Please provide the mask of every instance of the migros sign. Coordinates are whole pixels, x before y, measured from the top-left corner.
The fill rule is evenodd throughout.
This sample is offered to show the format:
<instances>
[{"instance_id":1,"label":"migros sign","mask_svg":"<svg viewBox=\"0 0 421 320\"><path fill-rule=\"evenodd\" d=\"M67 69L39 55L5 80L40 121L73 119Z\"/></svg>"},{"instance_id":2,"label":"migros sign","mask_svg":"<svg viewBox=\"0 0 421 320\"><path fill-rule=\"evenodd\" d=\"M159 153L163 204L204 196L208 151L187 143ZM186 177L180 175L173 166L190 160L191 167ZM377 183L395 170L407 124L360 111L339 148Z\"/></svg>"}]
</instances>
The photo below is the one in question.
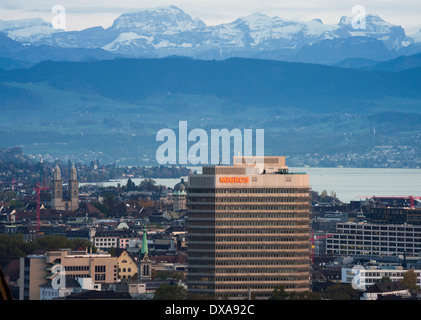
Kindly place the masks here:
<instances>
[{"instance_id":1,"label":"migros sign","mask_svg":"<svg viewBox=\"0 0 421 320\"><path fill-rule=\"evenodd\" d=\"M249 183L249 177L220 177L219 180L220 183Z\"/></svg>"}]
</instances>

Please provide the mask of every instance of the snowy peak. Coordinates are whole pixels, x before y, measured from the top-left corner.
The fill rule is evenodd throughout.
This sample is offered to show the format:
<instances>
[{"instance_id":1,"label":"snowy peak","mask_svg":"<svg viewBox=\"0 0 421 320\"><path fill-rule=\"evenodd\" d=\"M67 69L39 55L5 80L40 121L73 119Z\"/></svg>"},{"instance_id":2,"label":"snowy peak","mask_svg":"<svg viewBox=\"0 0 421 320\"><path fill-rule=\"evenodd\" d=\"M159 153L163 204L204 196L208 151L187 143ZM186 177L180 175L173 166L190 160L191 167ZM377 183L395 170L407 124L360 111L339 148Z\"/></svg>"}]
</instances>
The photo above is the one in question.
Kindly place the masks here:
<instances>
[{"instance_id":1,"label":"snowy peak","mask_svg":"<svg viewBox=\"0 0 421 320\"><path fill-rule=\"evenodd\" d=\"M123 14L116 19L111 27L104 29L99 27L76 31L54 30L50 24L41 19L31 19L15 21L0 21L0 31L4 32L11 38L18 41L38 45L45 44L58 47L87 48L100 48L115 53L133 57L159 57L171 55L181 55L199 58L225 58L234 56L265 57L280 59L294 59L300 55L299 51L318 44L318 57L325 57L329 47L332 52L333 44L341 45L344 51L352 57L359 57L370 42L372 52L380 52L385 48L392 53L410 46L421 41L421 32L410 37L406 36L404 29L387 22L377 15L367 14L362 22L357 17L342 17L337 24L325 24L319 19L307 21L293 21L257 12L237 19L232 22L211 26L207 26L201 19L192 17L176 6L167 6L140 10L136 12ZM369 59L378 59L374 53Z\"/></svg>"},{"instance_id":2,"label":"snowy peak","mask_svg":"<svg viewBox=\"0 0 421 320\"><path fill-rule=\"evenodd\" d=\"M133 32L147 36L151 36L159 34L172 34L199 29L206 27L205 23L198 18L194 19L179 8L174 6L162 7L151 9L145 9L135 13L126 13L117 18L110 29L122 32Z\"/></svg>"},{"instance_id":3,"label":"snowy peak","mask_svg":"<svg viewBox=\"0 0 421 320\"><path fill-rule=\"evenodd\" d=\"M33 19L12 20L0 20L0 31L2 31L6 33L11 31L33 27L40 26L45 26L52 27L50 23L48 23L41 18L31 18Z\"/></svg>"},{"instance_id":4,"label":"snowy peak","mask_svg":"<svg viewBox=\"0 0 421 320\"><path fill-rule=\"evenodd\" d=\"M385 21L377 15L369 14L359 19L359 16L353 17L342 17L337 25L340 27L339 36L354 36L375 38L384 42L389 49L399 49L408 45L408 38L405 33L404 29L400 26L396 26Z\"/></svg>"},{"instance_id":5,"label":"snowy peak","mask_svg":"<svg viewBox=\"0 0 421 320\"><path fill-rule=\"evenodd\" d=\"M34 19L12 20L5 21L0 19L0 31L4 32L7 36L16 41L23 42L34 42L39 40L56 32L58 32L52 26L51 24L47 22L40 18L32 18Z\"/></svg>"}]
</instances>

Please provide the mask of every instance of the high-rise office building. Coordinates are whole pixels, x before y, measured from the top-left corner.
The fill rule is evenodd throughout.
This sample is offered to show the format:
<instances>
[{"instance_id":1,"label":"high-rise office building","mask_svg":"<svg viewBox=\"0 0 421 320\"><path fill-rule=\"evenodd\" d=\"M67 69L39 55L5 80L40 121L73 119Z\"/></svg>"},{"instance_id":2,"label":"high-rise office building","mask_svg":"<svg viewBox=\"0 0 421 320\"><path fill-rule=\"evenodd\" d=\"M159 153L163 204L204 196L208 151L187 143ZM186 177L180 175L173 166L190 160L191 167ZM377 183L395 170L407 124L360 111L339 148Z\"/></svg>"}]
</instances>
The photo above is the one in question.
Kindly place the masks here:
<instances>
[{"instance_id":1,"label":"high-rise office building","mask_svg":"<svg viewBox=\"0 0 421 320\"><path fill-rule=\"evenodd\" d=\"M188 176L187 193L188 237L188 269L187 282L189 292L193 294L207 294L217 298L242 299L253 297L257 299L268 299L276 287L282 286L288 291L308 291L310 286L309 267L309 175L302 173L290 173L285 163L285 157L271 157L257 158L256 163L251 163L252 158L234 157L232 166L203 166L202 173Z\"/></svg>"}]
</instances>

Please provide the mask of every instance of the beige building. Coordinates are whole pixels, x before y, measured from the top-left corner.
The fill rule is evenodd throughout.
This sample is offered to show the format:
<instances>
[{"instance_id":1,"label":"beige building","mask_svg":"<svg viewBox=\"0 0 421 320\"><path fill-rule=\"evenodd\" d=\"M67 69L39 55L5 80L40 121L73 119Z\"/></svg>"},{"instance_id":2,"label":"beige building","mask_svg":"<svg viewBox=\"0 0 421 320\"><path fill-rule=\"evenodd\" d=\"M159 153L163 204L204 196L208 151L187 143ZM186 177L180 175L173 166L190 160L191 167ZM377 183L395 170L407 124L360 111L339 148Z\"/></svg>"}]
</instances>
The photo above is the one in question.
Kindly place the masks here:
<instances>
[{"instance_id":1,"label":"beige building","mask_svg":"<svg viewBox=\"0 0 421 320\"><path fill-rule=\"evenodd\" d=\"M118 258L118 279L124 282L126 282L130 280L133 276L138 274L138 266L136 261L134 257L133 257L125 250L123 250L123 251Z\"/></svg>"},{"instance_id":2,"label":"beige building","mask_svg":"<svg viewBox=\"0 0 421 320\"><path fill-rule=\"evenodd\" d=\"M40 286L54 279L63 269L66 276L74 278L92 278L93 283L112 283L117 282L118 271L117 258L107 254L93 254L81 252L73 252L67 250L50 251L43 255L30 256L20 259L20 276L19 283L20 287L19 296L20 300L40 300Z\"/></svg>"},{"instance_id":3,"label":"beige building","mask_svg":"<svg viewBox=\"0 0 421 320\"><path fill-rule=\"evenodd\" d=\"M246 299L252 296L257 299L268 299L276 286L284 286L287 291L307 291L310 287L309 264L309 213L310 207L309 184L309 175L301 173L290 173L285 163L285 157L266 157L258 159L257 163L248 163L251 158L234 157L233 166L203 166L202 174L190 175L188 179L187 196L188 231L187 245L188 249L188 271L187 282L189 292L193 294L210 294L217 298Z\"/></svg>"},{"instance_id":4,"label":"beige building","mask_svg":"<svg viewBox=\"0 0 421 320\"><path fill-rule=\"evenodd\" d=\"M174 186L174 190L172 194L173 206L175 212L179 211L186 210L186 196L187 196L185 184L184 180L182 178L182 181Z\"/></svg>"}]
</instances>

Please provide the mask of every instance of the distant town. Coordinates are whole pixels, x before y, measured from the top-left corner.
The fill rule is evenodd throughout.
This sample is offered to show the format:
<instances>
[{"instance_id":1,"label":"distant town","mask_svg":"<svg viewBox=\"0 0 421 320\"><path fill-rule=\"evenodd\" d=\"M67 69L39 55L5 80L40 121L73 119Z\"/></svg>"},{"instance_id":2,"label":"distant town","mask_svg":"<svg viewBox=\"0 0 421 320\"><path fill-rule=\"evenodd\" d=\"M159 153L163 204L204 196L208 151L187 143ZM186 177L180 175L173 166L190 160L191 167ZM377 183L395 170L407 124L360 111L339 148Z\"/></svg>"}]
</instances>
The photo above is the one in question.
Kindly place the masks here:
<instances>
[{"instance_id":1,"label":"distant town","mask_svg":"<svg viewBox=\"0 0 421 320\"><path fill-rule=\"evenodd\" d=\"M421 205L418 197L374 198L344 203L332 192L310 190L306 173L289 173L283 157L265 157L264 169L251 171L241 162L234 162L233 166L209 166L200 174L182 167L123 167L101 164L96 158L89 164L35 162L27 158L19 148L3 149L0 164L0 260L2 298L20 300L265 300L421 300ZM171 178L179 180L173 187L156 184L155 178ZM128 182L112 186L95 183L123 178ZM231 174L239 175L240 179L227 179ZM134 178L144 178L137 185ZM240 178L247 173L250 179ZM84 186L80 182L94 182Z\"/></svg>"}]
</instances>

